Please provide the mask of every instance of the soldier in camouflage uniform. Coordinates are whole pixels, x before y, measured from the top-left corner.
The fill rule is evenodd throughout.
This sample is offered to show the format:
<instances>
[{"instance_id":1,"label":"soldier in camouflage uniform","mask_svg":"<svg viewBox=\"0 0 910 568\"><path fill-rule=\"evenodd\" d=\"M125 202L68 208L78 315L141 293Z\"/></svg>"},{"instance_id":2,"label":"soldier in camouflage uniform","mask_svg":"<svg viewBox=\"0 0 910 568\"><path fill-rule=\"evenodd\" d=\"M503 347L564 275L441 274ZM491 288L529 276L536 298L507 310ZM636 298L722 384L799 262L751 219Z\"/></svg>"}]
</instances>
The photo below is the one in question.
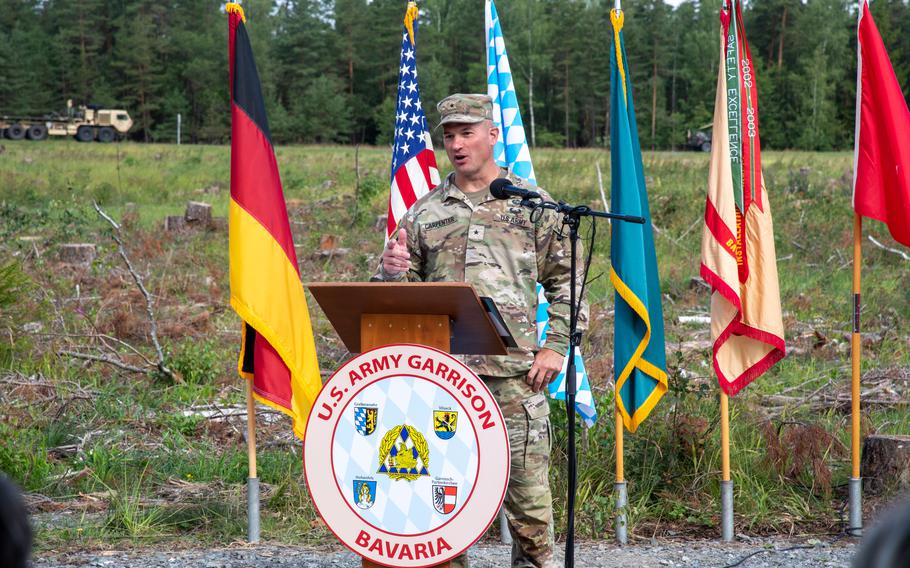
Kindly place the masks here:
<instances>
[{"instance_id":1,"label":"soldier in camouflage uniform","mask_svg":"<svg viewBox=\"0 0 910 568\"><path fill-rule=\"evenodd\" d=\"M455 169L442 184L416 202L410 209L390 239L374 279L386 281L461 281L473 283L479 295L493 298L518 346L506 356L466 356L465 361L484 381L496 399L504 415L511 447L511 471L504 506L513 540L512 567L554 567L552 503L548 474L552 437L548 402L541 390L559 374L568 345L568 328L570 268L568 241L559 236L561 226L557 214L548 209L534 222L518 199L499 200L491 196L489 185L495 179L506 176L515 187L532 188L549 200L548 194L496 165L492 153L499 131L492 124L492 100L488 96L455 94L438 103L446 152ZM545 346L538 348L536 340L536 281L542 284L549 302L550 328ZM453 560L453 566L468 566L465 555Z\"/></svg>"}]
</instances>

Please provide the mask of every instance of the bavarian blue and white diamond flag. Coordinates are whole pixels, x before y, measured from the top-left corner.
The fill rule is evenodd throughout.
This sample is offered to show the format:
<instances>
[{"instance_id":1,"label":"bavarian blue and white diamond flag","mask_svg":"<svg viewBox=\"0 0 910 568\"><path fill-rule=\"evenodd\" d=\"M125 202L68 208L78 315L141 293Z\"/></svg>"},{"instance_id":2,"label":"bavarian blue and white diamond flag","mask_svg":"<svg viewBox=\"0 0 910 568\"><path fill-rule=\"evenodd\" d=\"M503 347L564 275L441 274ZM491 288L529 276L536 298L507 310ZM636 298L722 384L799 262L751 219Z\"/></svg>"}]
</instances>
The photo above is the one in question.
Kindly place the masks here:
<instances>
[{"instance_id":1,"label":"bavarian blue and white diamond flag","mask_svg":"<svg viewBox=\"0 0 910 568\"><path fill-rule=\"evenodd\" d=\"M494 157L498 165L509 168L513 173L536 185L535 176L518 103L498 14L492 0L487 0L485 4L485 25L487 52L488 86L488 95L492 97L494 122L499 128L499 136L494 149Z\"/></svg>"},{"instance_id":2,"label":"bavarian blue and white diamond flag","mask_svg":"<svg viewBox=\"0 0 910 568\"><path fill-rule=\"evenodd\" d=\"M493 120L500 131L494 151L494 157L498 165L508 168L515 174L536 185L535 176L513 81L498 13L492 0L485 0L485 33L487 49L488 94L493 100ZM576 409L590 428L597 416L593 396L580 352L576 348ZM537 283L538 299L537 320L538 344L543 344L548 326L547 311L549 304L544 296L542 286ZM568 360L566 356L562 372L549 386L550 395L559 400L565 400L565 374Z\"/></svg>"},{"instance_id":3,"label":"bavarian blue and white diamond flag","mask_svg":"<svg viewBox=\"0 0 910 568\"><path fill-rule=\"evenodd\" d=\"M575 354L576 376L576 410L582 417L587 427L592 427L597 418L595 402L580 350L578 347ZM550 305L544 294L542 286L538 282L537 287L538 305L536 317L538 346L544 344L549 326L547 310ZM548 387L550 396L558 400L566 400L566 373L568 365L568 357L565 357L561 372Z\"/></svg>"}]
</instances>

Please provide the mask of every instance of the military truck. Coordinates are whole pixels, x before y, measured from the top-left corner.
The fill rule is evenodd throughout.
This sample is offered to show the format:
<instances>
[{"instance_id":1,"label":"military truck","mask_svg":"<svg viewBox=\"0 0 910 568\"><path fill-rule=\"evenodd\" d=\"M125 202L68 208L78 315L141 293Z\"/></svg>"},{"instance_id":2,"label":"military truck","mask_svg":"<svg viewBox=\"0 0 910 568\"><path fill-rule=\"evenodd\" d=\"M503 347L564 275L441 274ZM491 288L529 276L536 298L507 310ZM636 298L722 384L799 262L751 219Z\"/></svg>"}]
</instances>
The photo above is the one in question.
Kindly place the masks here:
<instances>
[{"instance_id":1,"label":"military truck","mask_svg":"<svg viewBox=\"0 0 910 568\"><path fill-rule=\"evenodd\" d=\"M103 109L96 105L80 105L74 107L69 99L65 116L55 112L41 117L0 116L0 138L4 137L13 140L20 140L24 138L37 141L43 140L50 136L72 136L80 142L98 141L104 143L109 143L125 135L132 126L133 122L127 111L118 109Z\"/></svg>"},{"instance_id":2,"label":"military truck","mask_svg":"<svg viewBox=\"0 0 910 568\"><path fill-rule=\"evenodd\" d=\"M686 148L694 151L711 152L712 136L713 123L707 123L694 130L687 130Z\"/></svg>"}]
</instances>

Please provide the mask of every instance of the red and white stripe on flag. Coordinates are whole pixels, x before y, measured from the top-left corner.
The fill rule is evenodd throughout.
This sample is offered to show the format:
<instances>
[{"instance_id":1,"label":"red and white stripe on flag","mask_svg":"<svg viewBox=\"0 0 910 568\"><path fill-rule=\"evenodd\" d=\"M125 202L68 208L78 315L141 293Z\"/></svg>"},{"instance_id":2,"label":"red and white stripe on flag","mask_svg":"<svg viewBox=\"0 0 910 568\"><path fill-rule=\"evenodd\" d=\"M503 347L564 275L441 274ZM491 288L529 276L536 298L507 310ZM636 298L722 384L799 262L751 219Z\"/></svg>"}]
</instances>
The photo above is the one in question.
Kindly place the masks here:
<instances>
[{"instance_id":1,"label":"red and white stripe on flag","mask_svg":"<svg viewBox=\"0 0 910 568\"><path fill-rule=\"evenodd\" d=\"M429 139L429 134L426 134L429 148L422 151L397 168L393 173L391 181L387 228L387 237L391 236L401 219L407 211L417 200L439 184L440 179L432 147L432 143Z\"/></svg>"}]
</instances>

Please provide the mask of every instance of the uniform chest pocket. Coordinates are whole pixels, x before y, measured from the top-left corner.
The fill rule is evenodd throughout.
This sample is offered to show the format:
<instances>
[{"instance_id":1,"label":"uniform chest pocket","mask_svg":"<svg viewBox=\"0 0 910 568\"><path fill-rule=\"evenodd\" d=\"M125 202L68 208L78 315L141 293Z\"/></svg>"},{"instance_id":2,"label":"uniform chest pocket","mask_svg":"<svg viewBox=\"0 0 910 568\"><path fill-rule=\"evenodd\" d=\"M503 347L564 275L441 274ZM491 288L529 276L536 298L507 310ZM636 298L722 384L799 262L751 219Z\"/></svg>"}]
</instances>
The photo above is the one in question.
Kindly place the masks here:
<instances>
[{"instance_id":1,"label":"uniform chest pocket","mask_svg":"<svg viewBox=\"0 0 910 568\"><path fill-rule=\"evenodd\" d=\"M425 223L420 226L421 238L421 251L424 257L427 274L431 275L436 273L438 268L442 266L450 266L460 258L463 259L465 246L465 221L455 216L450 216L438 220Z\"/></svg>"}]
</instances>

